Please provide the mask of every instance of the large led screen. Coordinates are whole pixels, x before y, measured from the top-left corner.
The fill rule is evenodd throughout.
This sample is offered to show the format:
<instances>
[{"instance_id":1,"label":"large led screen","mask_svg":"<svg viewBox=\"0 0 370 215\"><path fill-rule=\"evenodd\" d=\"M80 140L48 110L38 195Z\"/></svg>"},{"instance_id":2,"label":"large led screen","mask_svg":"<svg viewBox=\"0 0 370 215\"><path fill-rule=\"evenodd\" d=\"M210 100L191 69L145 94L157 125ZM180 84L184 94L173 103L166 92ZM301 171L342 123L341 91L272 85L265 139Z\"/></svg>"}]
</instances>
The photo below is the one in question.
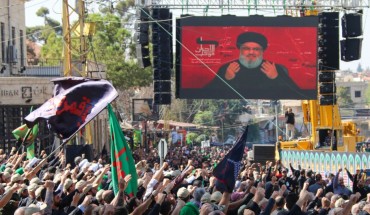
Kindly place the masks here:
<instances>
[{"instance_id":1,"label":"large led screen","mask_svg":"<svg viewBox=\"0 0 370 215\"><path fill-rule=\"evenodd\" d=\"M177 43L176 94L178 98L207 99L317 99L317 51L318 17L290 17L286 16L276 17L251 16L247 17L222 16L220 17L182 17L177 20Z\"/></svg>"}]
</instances>

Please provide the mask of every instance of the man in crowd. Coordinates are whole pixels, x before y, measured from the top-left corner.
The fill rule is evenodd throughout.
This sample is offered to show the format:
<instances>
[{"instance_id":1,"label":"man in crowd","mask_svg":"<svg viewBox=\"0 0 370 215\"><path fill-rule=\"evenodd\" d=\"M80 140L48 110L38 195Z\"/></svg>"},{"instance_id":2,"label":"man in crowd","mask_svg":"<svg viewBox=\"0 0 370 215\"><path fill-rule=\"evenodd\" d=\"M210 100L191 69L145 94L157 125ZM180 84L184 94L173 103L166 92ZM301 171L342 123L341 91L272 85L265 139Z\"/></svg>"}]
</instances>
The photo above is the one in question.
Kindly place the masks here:
<instances>
[{"instance_id":1,"label":"man in crowd","mask_svg":"<svg viewBox=\"0 0 370 215\"><path fill-rule=\"evenodd\" d=\"M99 161L79 161L87 165L71 169L69 164L65 163L65 156L62 152L51 159L42 159L32 168L27 170L21 175L15 171L11 173L11 180L5 184L0 184L5 191L0 198L0 206L3 214L48 214L57 215L102 214L163 215L200 214L204 215L215 214L272 214L276 215L289 214L349 214L352 210L358 214L367 214L370 210L370 197L369 190L365 186L364 172L356 172L354 194L345 186L341 175L342 169L336 173L332 183L324 183L321 174L316 174L310 170L296 170L290 165L294 171L289 171L282 162L267 162L266 166L244 162L248 158L243 156L240 171L236 172L237 180L233 189L221 191L220 181L212 175L213 165L206 165L220 160L218 152L208 157L209 152L217 151L215 147L204 151L188 149L190 153L186 153L178 147L172 147L170 155L176 157L184 157L180 162L183 168L164 161L162 166L155 164L156 156L151 161L145 160L137 161L138 183L138 192L130 197L125 191L131 179L131 174L119 179L119 191L115 194L105 179L110 175L111 166L104 162L97 165ZM23 155L15 153L7 158L7 162L3 164L15 170L26 167L29 162ZM299 189L299 181L306 178L305 173L311 179L311 183L307 179ZM56 168L55 174L46 174L52 167ZM325 190L328 186L332 186L334 193ZM56 159L63 162L47 162ZM43 171L43 175L44 181L39 177Z\"/></svg>"}]
</instances>

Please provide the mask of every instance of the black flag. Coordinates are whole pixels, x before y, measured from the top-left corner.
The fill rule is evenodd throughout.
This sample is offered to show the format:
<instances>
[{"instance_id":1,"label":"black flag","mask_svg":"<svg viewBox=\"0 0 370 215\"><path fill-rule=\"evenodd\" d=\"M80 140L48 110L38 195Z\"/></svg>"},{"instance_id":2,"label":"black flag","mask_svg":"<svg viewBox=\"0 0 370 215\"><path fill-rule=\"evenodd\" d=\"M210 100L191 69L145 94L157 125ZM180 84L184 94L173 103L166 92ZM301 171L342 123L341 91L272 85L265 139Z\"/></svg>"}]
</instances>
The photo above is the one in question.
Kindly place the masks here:
<instances>
[{"instance_id":1,"label":"black flag","mask_svg":"<svg viewBox=\"0 0 370 215\"><path fill-rule=\"evenodd\" d=\"M216 186L218 190L222 191L226 191L232 193L235 185L236 179L239 173L240 168L242 164L241 161L243 157L245 145L247 139L248 127L247 127L244 132L241 136L237 141L233 147L217 166L215 168L213 171L213 175L217 178Z\"/></svg>"},{"instance_id":2,"label":"black flag","mask_svg":"<svg viewBox=\"0 0 370 215\"><path fill-rule=\"evenodd\" d=\"M28 127L32 127L39 119L46 119L48 124L53 131L57 133L59 137L65 141L69 140L70 138L82 128L106 107L112 101L119 95L110 82L103 80L97 80L79 79L77 83L73 80L67 77L63 83L67 86L63 90L59 90L54 97L50 99L37 109L29 114L25 119L25 121Z\"/></svg>"}]
</instances>

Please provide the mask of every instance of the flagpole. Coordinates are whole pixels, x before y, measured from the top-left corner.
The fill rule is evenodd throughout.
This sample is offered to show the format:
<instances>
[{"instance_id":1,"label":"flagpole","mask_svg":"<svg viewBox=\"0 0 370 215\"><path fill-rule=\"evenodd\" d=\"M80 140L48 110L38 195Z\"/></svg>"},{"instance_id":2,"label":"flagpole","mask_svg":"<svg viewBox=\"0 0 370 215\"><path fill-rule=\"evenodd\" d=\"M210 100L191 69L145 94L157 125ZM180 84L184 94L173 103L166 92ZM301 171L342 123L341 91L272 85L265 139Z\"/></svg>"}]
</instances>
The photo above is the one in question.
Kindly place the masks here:
<instances>
[{"instance_id":1,"label":"flagpole","mask_svg":"<svg viewBox=\"0 0 370 215\"><path fill-rule=\"evenodd\" d=\"M24 138L23 138L22 142L18 148L17 151L18 153L19 151L20 150L22 146L24 146L25 143L27 139L32 131L33 127L32 125L32 128L29 128Z\"/></svg>"},{"instance_id":2,"label":"flagpole","mask_svg":"<svg viewBox=\"0 0 370 215\"><path fill-rule=\"evenodd\" d=\"M61 144L48 155L45 159L47 159L57 152L60 148L64 147L66 144L71 138L67 140L62 142L62 144Z\"/></svg>"},{"instance_id":3,"label":"flagpole","mask_svg":"<svg viewBox=\"0 0 370 215\"><path fill-rule=\"evenodd\" d=\"M20 146L19 147L23 146L26 142L26 141L30 135L32 131L33 127L32 125L32 128L29 128L26 134L26 137L25 135Z\"/></svg>"}]
</instances>

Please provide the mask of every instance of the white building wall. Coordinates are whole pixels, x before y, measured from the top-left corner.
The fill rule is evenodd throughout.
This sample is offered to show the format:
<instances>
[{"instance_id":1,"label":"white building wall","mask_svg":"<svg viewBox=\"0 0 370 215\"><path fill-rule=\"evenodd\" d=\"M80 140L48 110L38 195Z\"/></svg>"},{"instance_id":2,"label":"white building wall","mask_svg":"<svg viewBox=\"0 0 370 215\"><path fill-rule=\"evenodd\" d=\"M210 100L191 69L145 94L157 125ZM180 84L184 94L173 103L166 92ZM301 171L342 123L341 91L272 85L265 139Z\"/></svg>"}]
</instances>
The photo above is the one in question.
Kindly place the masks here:
<instances>
[{"instance_id":1,"label":"white building wall","mask_svg":"<svg viewBox=\"0 0 370 215\"><path fill-rule=\"evenodd\" d=\"M349 87L350 89L350 95L353 102L354 102L355 108L364 108L366 105L366 97L365 95L368 84L367 82L362 82L362 81L360 82L336 82L338 88L339 87ZM360 97L356 97L356 92L357 90L360 94Z\"/></svg>"},{"instance_id":2,"label":"white building wall","mask_svg":"<svg viewBox=\"0 0 370 215\"><path fill-rule=\"evenodd\" d=\"M0 56L1 67L6 65L6 69L0 76L8 76L11 74L15 75L19 73L20 68L26 64L26 37L25 14L25 1L19 0L0 0L0 23L2 23L4 34L2 39L0 34L0 43L2 40L4 44L5 42L5 47L0 44ZM17 55L17 63L12 63L10 65L7 61L8 57L7 52L9 45L14 45ZM12 29L15 28L14 35L12 35ZM20 36L20 31L24 32L23 33L23 37ZM23 46L21 46L21 40L23 40ZM20 55L23 51L23 56ZM23 65L21 64L23 60Z\"/></svg>"},{"instance_id":3,"label":"white building wall","mask_svg":"<svg viewBox=\"0 0 370 215\"><path fill-rule=\"evenodd\" d=\"M52 82L50 82L51 78L29 77L2 77L0 80L0 105L38 105L42 104L53 96L53 87L54 86Z\"/></svg>"}]
</instances>

